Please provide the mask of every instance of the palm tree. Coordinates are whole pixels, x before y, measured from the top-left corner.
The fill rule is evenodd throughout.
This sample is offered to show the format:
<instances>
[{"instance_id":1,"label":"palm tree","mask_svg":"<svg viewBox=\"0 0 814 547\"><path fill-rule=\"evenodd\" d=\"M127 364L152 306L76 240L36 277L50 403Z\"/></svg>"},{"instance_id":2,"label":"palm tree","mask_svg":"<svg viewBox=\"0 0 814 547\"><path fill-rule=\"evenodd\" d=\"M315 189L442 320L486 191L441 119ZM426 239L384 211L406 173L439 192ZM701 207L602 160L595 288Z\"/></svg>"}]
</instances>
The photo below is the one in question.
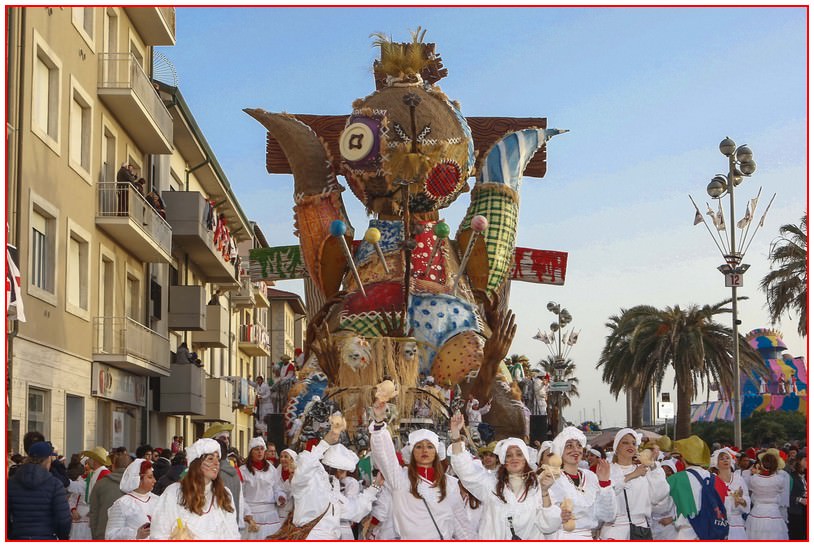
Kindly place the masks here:
<instances>
[{"instance_id":1,"label":"palm tree","mask_svg":"<svg viewBox=\"0 0 814 547\"><path fill-rule=\"evenodd\" d=\"M565 359L561 375L562 379L570 383L569 391L563 392L549 392L547 404L547 413L549 417L549 423L553 425L555 430L559 430L560 413L559 409L570 406L573 398L579 397L578 385L579 379L574 375L576 364L570 359ZM537 363L536 368L543 370L553 379L557 372L555 357L550 356L541 360Z\"/></svg>"},{"instance_id":2,"label":"palm tree","mask_svg":"<svg viewBox=\"0 0 814 547\"><path fill-rule=\"evenodd\" d=\"M632 354L630 343L637 322L637 318L657 313L658 309L645 305L626 310L622 309L620 315L611 316L605 326L611 330L601 354L596 369L602 368L602 380L610 386L610 392L617 399L624 390L630 399L631 417L630 428L641 428L643 421L643 403L647 393L654 384L660 386L663 378L663 371L654 366L655 361L649 360L636 367L632 366ZM642 369L647 366L649 370Z\"/></svg>"},{"instance_id":3,"label":"palm tree","mask_svg":"<svg viewBox=\"0 0 814 547\"><path fill-rule=\"evenodd\" d=\"M807 213L802 216L800 225L788 224L781 226L779 230L780 234L772 243L770 249L770 258L772 269L762 280L760 286L766 294L771 319L773 324L779 321L784 314L791 316L794 311L798 316L797 330L802 337L807 335Z\"/></svg>"},{"instance_id":4,"label":"palm tree","mask_svg":"<svg viewBox=\"0 0 814 547\"><path fill-rule=\"evenodd\" d=\"M714 320L717 315L732 313L729 299L710 306L691 305L686 311L677 306L657 309L651 306L637 306L611 318L607 324L612 331L606 342L598 367L603 365L603 379L611 384L611 391L617 393L624 389L632 394L640 408L641 395L652 385L660 387L667 367L673 367L677 392L676 439L690 436L690 419L691 401L699 392L702 385L718 384L721 393L728 397L734 392L734 372L732 352L732 330ZM762 374L763 363L759 355L743 337L739 336L740 363L743 371Z\"/></svg>"},{"instance_id":5,"label":"palm tree","mask_svg":"<svg viewBox=\"0 0 814 547\"><path fill-rule=\"evenodd\" d=\"M519 380L523 378L528 378L530 375L529 367L530 361L528 357L524 355L513 354L503 360L515 380ZM520 371L523 374L519 375Z\"/></svg>"}]
</instances>

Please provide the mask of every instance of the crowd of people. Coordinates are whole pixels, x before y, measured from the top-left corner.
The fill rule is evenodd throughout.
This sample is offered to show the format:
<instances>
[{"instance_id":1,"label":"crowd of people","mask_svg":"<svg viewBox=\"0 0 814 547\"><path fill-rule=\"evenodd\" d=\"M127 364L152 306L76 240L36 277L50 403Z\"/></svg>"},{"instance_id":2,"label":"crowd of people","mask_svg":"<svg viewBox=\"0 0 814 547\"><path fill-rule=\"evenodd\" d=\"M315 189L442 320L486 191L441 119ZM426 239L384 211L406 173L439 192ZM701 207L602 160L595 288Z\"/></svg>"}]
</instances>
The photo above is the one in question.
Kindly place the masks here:
<instances>
[{"instance_id":1,"label":"crowd of people","mask_svg":"<svg viewBox=\"0 0 814 547\"><path fill-rule=\"evenodd\" d=\"M215 424L185 450L182 438L175 437L169 450L142 445L132 454L122 447L109 452L100 446L75 455L67 465L40 433L30 431L23 440L27 456L8 468L8 538L13 539L203 539L226 540L248 539L411 540L462 539L676 540L695 539L766 540L807 539L807 449L797 443L744 450L714 444L712 450L697 435L672 442L666 437L646 442L633 429L620 429L609 447L591 447L582 431L569 425L552 440L528 446L526 439L509 438L476 447L464 415L456 411L443 434L427 429L412 430L403 445L387 425L387 401L377 400L372 407L369 453L357 454L348 447L345 419L337 412L329 418L329 430L300 452L287 448L280 450L260 436L251 439L245 461L231 445L231 424ZM372 461L372 473L362 473L359 456Z\"/></svg>"}]
</instances>

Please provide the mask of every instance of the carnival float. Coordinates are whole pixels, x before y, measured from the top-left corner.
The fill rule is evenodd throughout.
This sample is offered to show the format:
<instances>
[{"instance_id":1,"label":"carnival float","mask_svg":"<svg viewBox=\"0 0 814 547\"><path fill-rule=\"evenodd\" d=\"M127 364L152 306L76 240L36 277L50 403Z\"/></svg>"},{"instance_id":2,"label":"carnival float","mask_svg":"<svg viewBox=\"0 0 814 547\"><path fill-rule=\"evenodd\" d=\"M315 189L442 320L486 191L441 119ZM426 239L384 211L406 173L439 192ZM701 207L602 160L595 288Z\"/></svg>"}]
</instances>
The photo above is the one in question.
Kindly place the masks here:
<instances>
[{"instance_id":1,"label":"carnival float","mask_svg":"<svg viewBox=\"0 0 814 547\"><path fill-rule=\"evenodd\" d=\"M373 35L382 55L373 64L375 91L353 102L349 116L301 115L250 109L244 110L267 129L267 172L294 175L294 225L299 244L251 251L251 273L254 280L304 279L308 322L301 367L295 380L272 386L288 400L284 413L288 444L295 444L319 434L337 409L347 418L349 442L363 448L375 390L392 390L389 417L393 431L444 423L452 411L473 399L492 404L483 417L495 439L525 435L526 417L518 383L503 363L517 329L507 302L512 281L560 285L564 283L567 253L516 247L522 177L544 177L546 141L564 131L547 128L547 118L464 117L459 104L445 95L437 83L448 74L433 43L425 43L420 28L407 43L398 43L383 35ZM358 241L345 209L339 175L370 216L369 225ZM465 193L470 193L469 207L454 237L441 212Z\"/></svg>"}]
</instances>

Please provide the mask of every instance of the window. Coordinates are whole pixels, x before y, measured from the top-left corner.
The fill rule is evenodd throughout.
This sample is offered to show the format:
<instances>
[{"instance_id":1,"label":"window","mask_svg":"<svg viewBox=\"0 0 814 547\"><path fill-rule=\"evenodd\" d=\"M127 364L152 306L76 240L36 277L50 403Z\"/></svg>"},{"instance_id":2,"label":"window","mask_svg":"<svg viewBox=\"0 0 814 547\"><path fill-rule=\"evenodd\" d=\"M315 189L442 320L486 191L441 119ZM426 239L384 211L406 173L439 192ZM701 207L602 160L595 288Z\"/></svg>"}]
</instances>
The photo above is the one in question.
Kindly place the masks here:
<instances>
[{"instance_id":1,"label":"window","mask_svg":"<svg viewBox=\"0 0 814 547\"><path fill-rule=\"evenodd\" d=\"M107 124L103 123L102 134L102 167L100 175L100 182L112 182L116 180L116 175L117 171L116 164L116 135L113 131Z\"/></svg>"},{"instance_id":2,"label":"window","mask_svg":"<svg viewBox=\"0 0 814 547\"><path fill-rule=\"evenodd\" d=\"M48 392L44 390L29 387L28 392L28 414L27 427L26 431L37 431L43 434L46 438L50 438L47 429L50 420L48 420Z\"/></svg>"},{"instance_id":3,"label":"window","mask_svg":"<svg viewBox=\"0 0 814 547\"><path fill-rule=\"evenodd\" d=\"M140 279L128 270L127 275L127 283L125 297L125 308L127 317L143 324L141 317L141 294Z\"/></svg>"},{"instance_id":4,"label":"window","mask_svg":"<svg viewBox=\"0 0 814 547\"><path fill-rule=\"evenodd\" d=\"M83 38L92 50L95 50L94 41L94 34L95 12L94 8L86 7L73 7L73 24Z\"/></svg>"},{"instance_id":5,"label":"window","mask_svg":"<svg viewBox=\"0 0 814 547\"><path fill-rule=\"evenodd\" d=\"M90 235L81 228L69 220L67 232L68 236L66 274L66 310L89 321L89 249Z\"/></svg>"},{"instance_id":6,"label":"window","mask_svg":"<svg viewBox=\"0 0 814 547\"><path fill-rule=\"evenodd\" d=\"M30 232L28 269L30 273L28 283L28 293L56 306L56 290L57 240L57 226L58 210L42 198L31 192L31 201L29 213Z\"/></svg>"},{"instance_id":7,"label":"window","mask_svg":"<svg viewBox=\"0 0 814 547\"><path fill-rule=\"evenodd\" d=\"M50 147L59 154L59 118L61 62L45 43L35 30L34 35L34 59L32 93L32 130Z\"/></svg>"},{"instance_id":8,"label":"window","mask_svg":"<svg viewBox=\"0 0 814 547\"><path fill-rule=\"evenodd\" d=\"M69 162L72 168L90 184L91 147L92 137L92 103L89 97L79 85L72 75L71 80L71 96L69 118Z\"/></svg>"}]
</instances>

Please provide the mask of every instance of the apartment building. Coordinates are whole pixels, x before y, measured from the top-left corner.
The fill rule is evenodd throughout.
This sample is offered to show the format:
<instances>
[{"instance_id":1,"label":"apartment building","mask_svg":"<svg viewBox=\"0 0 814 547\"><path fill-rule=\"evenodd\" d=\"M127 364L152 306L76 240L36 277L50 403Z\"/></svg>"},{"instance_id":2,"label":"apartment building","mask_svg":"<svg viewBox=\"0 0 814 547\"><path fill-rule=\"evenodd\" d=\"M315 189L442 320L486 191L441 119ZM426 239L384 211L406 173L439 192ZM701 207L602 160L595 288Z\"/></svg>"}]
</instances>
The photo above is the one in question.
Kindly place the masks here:
<instances>
[{"instance_id":1,"label":"apartment building","mask_svg":"<svg viewBox=\"0 0 814 547\"><path fill-rule=\"evenodd\" d=\"M267 292L271 308L271 315L269 324L271 357L274 362L279 361L281 356L286 355L293 358L297 348L303 349L307 326L306 311L302 300L298 294L269 287Z\"/></svg>"},{"instance_id":2,"label":"apartment building","mask_svg":"<svg viewBox=\"0 0 814 547\"><path fill-rule=\"evenodd\" d=\"M267 312L234 305L232 299L243 290L239 246L252 246L258 239L179 90L153 79L153 47L175 44L175 9L165 7L7 7L7 159L7 201L8 241L18 247L27 323L17 323L8 340L12 450L20 451L22 434L39 429L66 455L97 445L135 447L144 442L168 446L173 435L182 435L191 443L212 421L249 422L244 411L254 394L233 378L254 375L257 357L240 342L242 314L251 309L252 325L267 318ZM201 363L177 363L182 343ZM133 165L133 180L120 167Z\"/></svg>"}]
</instances>

